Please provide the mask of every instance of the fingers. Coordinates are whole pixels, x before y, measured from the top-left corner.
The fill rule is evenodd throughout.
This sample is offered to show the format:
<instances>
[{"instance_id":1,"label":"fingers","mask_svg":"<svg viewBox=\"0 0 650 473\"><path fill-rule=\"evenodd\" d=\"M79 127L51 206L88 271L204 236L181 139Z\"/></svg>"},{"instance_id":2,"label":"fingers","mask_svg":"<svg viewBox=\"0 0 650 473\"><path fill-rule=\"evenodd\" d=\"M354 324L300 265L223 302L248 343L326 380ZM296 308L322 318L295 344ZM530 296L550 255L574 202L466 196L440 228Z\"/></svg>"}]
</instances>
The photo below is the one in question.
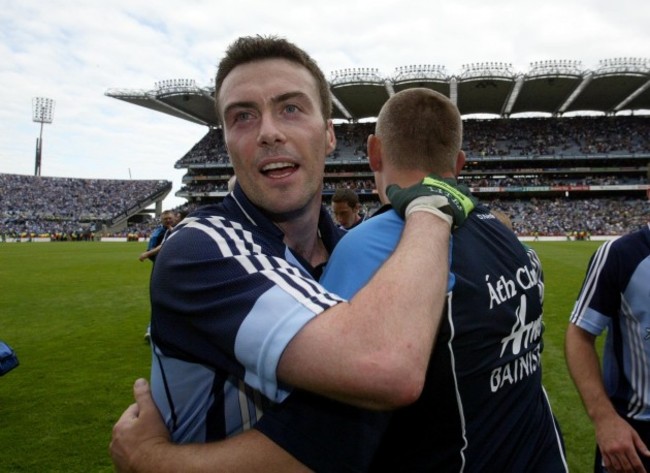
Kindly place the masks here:
<instances>
[{"instance_id":1,"label":"fingers","mask_svg":"<svg viewBox=\"0 0 650 473\"><path fill-rule=\"evenodd\" d=\"M143 378L139 378L134 382L133 391L135 400L140 412L147 412L156 407L155 406L151 393L150 387L147 381Z\"/></svg>"},{"instance_id":2,"label":"fingers","mask_svg":"<svg viewBox=\"0 0 650 473\"><path fill-rule=\"evenodd\" d=\"M640 473L647 473L638 455L634 451L630 454L626 454L624 452L616 454L603 455L603 466L607 472L616 473L625 473L629 472Z\"/></svg>"},{"instance_id":3,"label":"fingers","mask_svg":"<svg viewBox=\"0 0 650 473\"><path fill-rule=\"evenodd\" d=\"M130 422L131 421L138 418L139 414L139 408L137 403L133 403L123 413L118 420L118 423Z\"/></svg>"},{"instance_id":4,"label":"fingers","mask_svg":"<svg viewBox=\"0 0 650 473\"><path fill-rule=\"evenodd\" d=\"M650 451L636 431L633 439L634 443L634 444L638 452L642 455L648 457L650 457Z\"/></svg>"},{"instance_id":5,"label":"fingers","mask_svg":"<svg viewBox=\"0 0 650 473\"><path fill-rule=\"evenodd\" d=\"M135 381L133 389L136 402L130 405L123 413L118 420L116 425L125 423L126 422L131 422L139 417L144 407L144 411L148 410L153 403L149 386L146 380L142 379L139 379Z\"/></svg>"},{"instance_id":6,"label":"fingers","mask_svg":"<svg viewBox=\"0 0 650 473\"><path fill-rule=\"evenodd\" d=\"M146 379L142 378L138 378L134 383L133 389L134 391L134 396L137 402L138 397L145 395L150 392L149 384Z\"/></svg>"}]
</instances>

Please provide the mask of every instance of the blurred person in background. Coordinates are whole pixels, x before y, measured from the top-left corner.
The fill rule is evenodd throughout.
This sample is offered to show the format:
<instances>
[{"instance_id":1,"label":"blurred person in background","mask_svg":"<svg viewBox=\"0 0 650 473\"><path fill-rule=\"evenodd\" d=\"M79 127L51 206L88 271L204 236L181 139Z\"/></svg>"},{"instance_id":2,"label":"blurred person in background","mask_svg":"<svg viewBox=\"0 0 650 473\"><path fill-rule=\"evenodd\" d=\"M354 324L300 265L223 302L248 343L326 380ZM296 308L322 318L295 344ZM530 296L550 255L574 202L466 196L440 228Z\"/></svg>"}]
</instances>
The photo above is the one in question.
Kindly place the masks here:
<instances>
[{"instance_id":1,"label":"blurred person in background","mask_svg":"<svg viewBox=\"0 0 650 473\"><path fill-rule=\"evenodd\" d=\"M160 216L160 225L153 230L149 239L146 251L139 255L139 260L142 262L148 259L154 263L164 241L168 236L174 226L178 224L180 220L180 215L176 212L172 210L164 210Z\"/></svg>"},{"instance_id":2,"label":"blurred person in background","mask_svg":"<svg viewBox=\"0 0 650 473\"><path fill-rule=\"evenodd\" d=\"M333 195L331 201L331 205L332 213L340 227L346 230L353 228L365 220L366 216L362 211L358 195L353 189L345 188L338 188Z\"/></svg>"},{"instance_id":3,"label":"blurred person in background","mask_svg":"<svg viewBox=\"0 0 650 473\"><path fill-rule=\"evenodd\" d=\"M171 210L166 210L161 213L160 218L161 224L155 228L150 237L146 251L140 254L139 259L142 262L148 259L155 265L156 257L162 248L163 244L169 236L174 227L180 222L181 216L178 212ZM144 339L146 342L150 342L150 325L148 325L144 335Z\"/></svg>"}]
</instances>

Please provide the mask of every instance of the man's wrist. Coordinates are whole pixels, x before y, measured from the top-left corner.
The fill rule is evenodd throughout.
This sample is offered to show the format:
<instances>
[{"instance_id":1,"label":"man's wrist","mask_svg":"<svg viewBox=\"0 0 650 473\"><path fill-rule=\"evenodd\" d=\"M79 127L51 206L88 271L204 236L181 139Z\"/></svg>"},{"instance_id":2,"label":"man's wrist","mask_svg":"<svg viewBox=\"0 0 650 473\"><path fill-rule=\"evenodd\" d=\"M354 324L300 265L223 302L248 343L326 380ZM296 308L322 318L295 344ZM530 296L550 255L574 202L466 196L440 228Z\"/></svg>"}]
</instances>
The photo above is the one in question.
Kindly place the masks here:
<instances>
[{"instance_id":1,"label":"man's wrist","mask_svg":"<svg viewBox=\"0 0 650 473\"><path fill-rule=\"evenodd\" d=\"M435 216L441 219L446 222L449 226L451 228L453 224L453 217L438 208L420 200L421 199L416 199L409 204L405 212L405 219L407 219L412 215L416 213L426 212Z\"/></svg>"},{"instance_id":2,"label":"man's wrist","mask_svg":"<svg viewBox=\"0 0 650 473\"><path fill-rule=\"evenodd\" d=\"M432 225L436 226L436 230L446 229L448 232L452 227L449 221L449 216L443 212L438 210L439 213L426 208L422 208L420 209L415 209L409 213L405 220L409 222L424 222L424 224L430 227Z\"/></svg>"}]
</instances>

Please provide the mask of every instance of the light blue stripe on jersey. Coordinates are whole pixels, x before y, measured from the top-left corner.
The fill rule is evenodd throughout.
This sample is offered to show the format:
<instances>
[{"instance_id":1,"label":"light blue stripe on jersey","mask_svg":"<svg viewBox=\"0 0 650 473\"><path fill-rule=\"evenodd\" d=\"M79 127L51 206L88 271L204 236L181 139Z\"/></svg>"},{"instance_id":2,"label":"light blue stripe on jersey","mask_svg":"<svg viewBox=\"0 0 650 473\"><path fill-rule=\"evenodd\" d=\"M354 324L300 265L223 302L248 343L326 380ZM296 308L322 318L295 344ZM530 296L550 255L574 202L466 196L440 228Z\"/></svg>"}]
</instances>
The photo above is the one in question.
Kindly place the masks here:
<instances>
[{"instance_id":1,"label":"light blue stripe on jersey","mask_svg":"<svg viewBox=\"0 0 650 473\"><path fill-rule=\"evenodd\" d=\"M650 345L648 341L650 337L650 309L648 305L650 288L650 256L644 259L636 268L622 296L621 307L621 312L623 328L623 344L628 347L628 351L624 354L624 363L625 369L629 374L629 379L635 394L631 398L628 405L628 412L630 417L641 420L650 420Z\"/></svg>"},{"instance_id":2,"label":"light blue stripe on jersey","mask_svg":"<svg viewBox=\"0 0 650 473\"><path fill-rule=\"evenodd\" d=\"M297 304L295 298L287 296L288 292L275 285L260 297L240 326L235 343L235 356L245 367L254 366L254 370L246 369L245 382L249 385L258 389L271 400L278 402L284 400L290 391L278 385L275 372L281 355L289 342L301 328L316 315L313 309ZM318 306L319 312L324 308Z\"/></svg>"},{"instance_id":3,"label":"light blue stripe on jersey","mask_svg":"<svg viewBox=\"0 0 650 473\"><path fill-rule=\"evenodd\" d=\"M597 336L609 328L603 351L603 379L607 392L611 395L619 390L624 376L631 389L627 397L626 416L640 420L650 420L650 342L650 309L649 305L650 279L650 255L638 263L635 259L630 257L626 247L616 243L619 239L606 242L594 253L578 299L571 314L570 321L593 335ZM605 285L600 279L602 274L607 273L613 258L618 264L637 265L626 285L619 294L620 304L616 314L605 314L592 307L596 296L604 297L596 291L615 291L616 287ZM619 350L615 350L612 323L616 323L620 330ZM620 277L619 270L609 271L612 277ZM616 297L614 292L610 297ZM612 322L614 315L616 320Z\"/></svg>"},{"instance_id":4,"label":"light blue stripe on jersey","mask_svg":"<svg viewBox=\"0 0 650 473\"><path fill-rule=\"evenodd\" d=\"M256 424L263 414L263 408L259 392L253 390L240 380L231 376L224 386L224 408L226 436L231 436L242 432L249 429Z\"/></svg>"},{"instance_id":5,"label":"light blue stripe on jersey","mask_svg":"<svg viewBox=\"0 0 650 473\"><path fill-rule=\"evenodd\" d=\"M341 299L326 291L315 281L287 248L285 255L288 260L263 254L261 247L254 243L251 232L243 231L240 224L218 217L212 217L202 220L190 219L184 227L204 232L218 247L218 251L225 257L234 257L246 273L262 275L274 283L273 287L259 297L239 328L235 342L235 357L245 368L245 381L252 387L259 390L270 399L276 402L284 400L290 391L278 385L276 373L280 357L290 341L303 326L322 311L338 303Z\"/></svg>"},{"instance_id":6,"label":"light blue stripe on jersey","mask_svg":"<svg viewBox=\"0 0 650 473\"><path fill-rule=\"evenodd\" d=\"M579 297L576 301L570 317L570 322L596 336L600 335L609 325L611 321L610 318L588 307L595 294L601 273L607 259L611 245L614 240L610 240L598 248L592 259L581 291Z\"/></svg>"},{"instance_id":7,"label":"light blue stripe on jersey","mask_svg":"<svg viewBox=\"0 0 650 473\"><path fill-rule=\"evenodd\" d=\"M154 353L152 371L152 393L155 403L163 414L163 419L172 436L173 443L203 443L207 440L206 421L209 415L209 409L214 405L214 396L212 390L214 379L214 371L203 365L166 357L154 345ZM225 425L225 435L229 437L249 429L260 419L263 413L261 395L233 376L223 386ZM174 380L183 380L177 385L168 384ZM165 378L167 382L163 382L157 378ZM165 371L161 369L161 361Z\"/></svg>"},{"instance_id":8,"label":"light blue stripe on jersey","mask_svg":"<svg viewBox=\"0 0 650 473\"><path fill-rule=\"evenodd\" d=\"M224 258L238 254L250 255L251 251L246 247L251 245L253 253L261 252L261 247L254 243L251 232L242 230L241 224L227 220L222 217L211 217L203 220L212 224L213 226L205 225L201 220L194 218L189 220L185 227L192 228L200 230L210 237L218 247ZM231 248L227 241L233 242L236 248ZM225 233L226 239L221 233Z\"/></svg>"},{"instance_id":9,"label":"light blue stripe on jersey","mask_svg":"<svg viewBox=\"0 0 650 473\"><path fill-rule=\"evenodd\" d=\"M155 402L162 414L165 423L168 429L172 434L172 440L179 443L198 442L206 442L206 420L209 407L213 404L212 386L214 381L214 371L204 366L196 363L189 363L178 359L166 357L154 344L153 351L151 378L152 394ZM174 385L168 384L175 381L181 381Z\"/></svg>"}]
</instances>

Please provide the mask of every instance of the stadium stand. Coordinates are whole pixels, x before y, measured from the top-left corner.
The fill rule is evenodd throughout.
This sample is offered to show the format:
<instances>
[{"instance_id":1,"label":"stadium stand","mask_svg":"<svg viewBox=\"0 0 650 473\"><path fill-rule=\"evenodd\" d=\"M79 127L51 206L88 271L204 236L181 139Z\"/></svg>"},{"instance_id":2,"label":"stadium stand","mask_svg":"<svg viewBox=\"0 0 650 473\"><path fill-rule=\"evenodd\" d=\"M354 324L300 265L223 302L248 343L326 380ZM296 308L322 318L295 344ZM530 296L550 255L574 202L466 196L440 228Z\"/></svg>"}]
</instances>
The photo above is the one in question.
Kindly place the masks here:
<instances>
[{"instance_id":1,"label":"stadium stand","mask_svg":"<svg viewBox=\"0 0 650 473\"><path fill-rule=\"evenodd\" d=\"M463 65L460 72L450 74L444 66L423 64L397 67L387 75L374 68L351 68L331 72L329 80L338 146L326 162L324 197L326 203L336 187L344 186L356 189L367 212L371 213L378 204L372 175L367 164L365 139L374 129L373 119L389 96L408 87L427 87L447 95L458 107L464 120L467 163L461 177L483 201L506 212L514 222L518 234L563 235L577 233L623 233L648 220L648 168L650 160L650 59L625 57L602 60L590 69L577 60L550 60L531 62L527 71L515 71L510 63L488 62ZM108 89L105 95L208 127L207 134L176 162L175 168L187 170L182 187L175 195L187 199L186 211L204 203L221 200L228 190L226 184L232 173L214 107L214 84L202 88L191 79L172 79L156 83L151 90L127 89Z\"/></svg>"},{"instance_id":2,"label":"stadium stand","mask_svg":"<svg viewBox=\"0 0 650 473\"><path fill-rule=\"evenodd\" d=\"M528 71L516 72L509 63L493 62L464 65L457 74L449 74L444 66L423 64L398 67L388 76L373 68L352 68L331 72L329 80L334 109L337 149L326 159L324 202L328 202L336 187L355 188L368 215L379 205L366 154L366 138L374 129L374 118L389 95L409 87L428 87L449 96L459 107L464 121L467 162L461 177L483 202L508 214L518 235L615 235L625 233L649 220L650 125L650 59L618 58L602 60L591 70L574 60L551 60L531 63ZM167 181L134 181L38 177L0 174L0 234L4 237L14 235L53 235L57 238L84 238L90 229L128 238L146 237L157 220L149 218L147 209L156 204L156 215L172 184ZM187 212L200 205L222 199L227 194L227 182L233 173L214 107L214 85L201 87L192 79L173 79L156 82L152 90L108 89L105 95L208 127L205 136L174 164L176 169L186 169L182 187L175 195L188 201L176 211Z\"/></svg>"},{"instance_id":3,"label":"stadium stand","mask_svg":"<svg viewBox=\"0 0 650 473\"><path fill-rule=\"evenodd\" d=\"M373 68L351 68L332 72L329 77L338 146L326 161L324 196L325 203L338 186L356 189L368 215L379 205L366 155L366 138L374 129L373 119L389 96L408 87L427 87L445 94L459 107L464 120L467 163L461 177L485 203L508 214L518 235L623 234L649 219L650 115L650 58L618 58L601 60L594 68L585 68L579 60L552 60L533 62L526 71L516 72L510 63L498 62L467 64L458 73L449 73L444 66L422 64L397 67L388 76ZM187 204L175 210L187 212L200 205L222 199L227 194L227 181L233 174L214 107L214 85L200 86L192 79L173 79L156 82L153 89L108 89L105 95L207 127L207 134L176 162L175 168L186 169L182 187L175 195L187 199ZM71 228L94 221L128 232L146 231L146 222L136 223L132 217L171 188L171 183L161 181L162 191L138 190L132 202L115 202L111 196L130 194L112 189L101 205L93 202L83 185L76 191L79 198L50 201L50 208L35 200L38 191L23 191L41 184L34 182L13 183L34 178L4 175L2 179L1 230L52 231L60 227ZM76 208L67 211L73 200Z\"/></svg>"},{"instance_id":4,"label":"stadium stand","mask_svg":"<svg viewBox=\"0 0 650 473\"><path fill-rule=\"evenodd\" d=\"M73 240L90 239L101 233L105 234L117 232L123 234L127 227L127 220L141 214L154 203L158 207L171 190L172 185L170 181L160 180L129 180L46 177L8 174L0 174L0 233L3 239L14 238L48 237L54 240ZM143 230L152 225L145 224Z\"/></svg>"},{"instance_id":5,"label":"stadium stand","mask_svg":"<svg viewBox=\"0 0 650 473\"><path fill-rule=\"evenodd\" d=\"M621 234L646 222L649 214L647 169L650 165L650 116L616 116L609 117L537 118L515 119L464 120L465 136L464 146L468 159L461 177L482 200L507 213L514 222L515 231L522 237L535 234L557 236L583 231L596 235ZM374 123L336 124L338 148L327 158L324 191L326 201L337 187L353 188L359 195L367 211L371 212L378 204L373 177L367 162L365 140L374 128ZM182 188L177 194L195 205L220 200L227 192L227 181L233 171L228 159L219 127L213 128L179 160L174 167L187 169Z\"/></svg>"}]
</instances>

